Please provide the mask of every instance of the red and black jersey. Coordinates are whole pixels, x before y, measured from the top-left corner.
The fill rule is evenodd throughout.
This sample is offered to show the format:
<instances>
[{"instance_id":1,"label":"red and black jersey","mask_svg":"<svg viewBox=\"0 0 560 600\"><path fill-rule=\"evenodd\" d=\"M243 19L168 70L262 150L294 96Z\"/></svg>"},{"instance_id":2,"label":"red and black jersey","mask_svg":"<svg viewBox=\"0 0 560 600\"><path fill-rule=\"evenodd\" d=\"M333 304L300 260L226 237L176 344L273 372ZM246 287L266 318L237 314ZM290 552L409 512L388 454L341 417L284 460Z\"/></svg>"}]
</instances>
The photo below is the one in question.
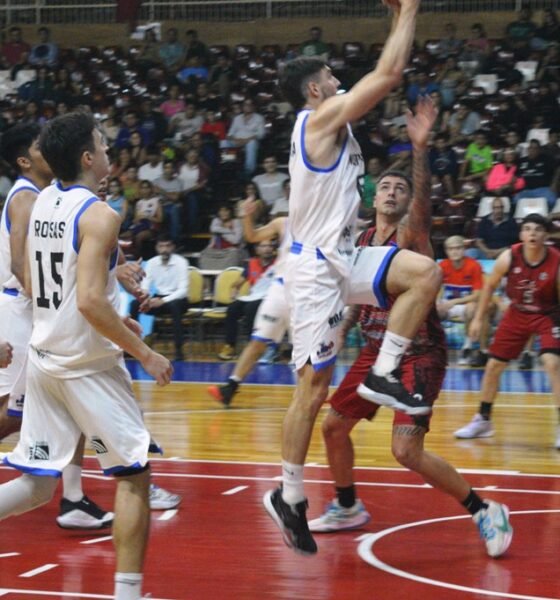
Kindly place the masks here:
<instances>
[{"instance_id":1,"label":"red and black jersey","mask_svg":"<svg viewBox=\"0 0 560 600\"><path fill-rule=\"evenodd\" d=\"M420 328L407 354L423 354L440 350L443 363L446 364L446 340L444 331L434 305L426 320ZM390 298L388 310L369 305L361 305L359 320L360 327L370 349L375 352L379 351L387 325L390 309L395 299ZM372 245L376 230L375 226L364 231L358 238L356 244L358 246L367 246ZM380 245L396 245L397 232L396 231Z\"/></svg>"},{"instance_id":2,"label":"red and black jersey","mask_svg":"<svg viewBox=\"0 0 560 600\"><path fill-rule=\"evenodd\" d=\"M547 247L544 259L538 265L531 265L526 262L523 253L523 246L520 242L511 247L512 258L510 267L507 275L506 294L511 300L514 307L523 312L547 314L559 311L559 302L557 286L557 281L560 265L560 252L553 248Z\"/></svg>"}]
</instances>

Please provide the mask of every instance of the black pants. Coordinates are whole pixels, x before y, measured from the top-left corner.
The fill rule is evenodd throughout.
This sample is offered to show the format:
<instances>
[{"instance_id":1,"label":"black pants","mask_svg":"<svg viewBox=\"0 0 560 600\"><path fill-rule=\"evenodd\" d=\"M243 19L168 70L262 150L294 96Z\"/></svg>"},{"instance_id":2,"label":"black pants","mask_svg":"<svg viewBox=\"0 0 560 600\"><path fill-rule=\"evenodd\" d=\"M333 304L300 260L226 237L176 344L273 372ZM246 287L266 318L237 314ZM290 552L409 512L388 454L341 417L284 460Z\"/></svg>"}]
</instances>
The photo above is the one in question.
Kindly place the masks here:
<instances>
[{"instance_id":1,"label":"black pants","mask_svg":"<svg viewBox=\"0 0 560 600\"><path fill-rule=\"evenodd\" d=\"M225 322L225 342L231 346L235 347L237 339L239 322L243 316L246 321L248 332L252 331L256 313L262 300L248 301L248 302L237 300L228 305Z\"/></svg>"},{"instance_id":2,"label":"black pants","mask_svg":"<svg viewBox=\"0 0 560 600\"><path fill-rule=\"evenodd\" d=\"M180 353L182 349L184 335L183 331L182 318L188 307L187 299L183 298L164 303L162 306L150 310L146 314L157 316L168 314L172 315L173 325L173 333L176 352ZM130 307L130 314L133 319L137 319L139 312L139 304L138 300L133 300Z\"/></svg>"}]
</instances>

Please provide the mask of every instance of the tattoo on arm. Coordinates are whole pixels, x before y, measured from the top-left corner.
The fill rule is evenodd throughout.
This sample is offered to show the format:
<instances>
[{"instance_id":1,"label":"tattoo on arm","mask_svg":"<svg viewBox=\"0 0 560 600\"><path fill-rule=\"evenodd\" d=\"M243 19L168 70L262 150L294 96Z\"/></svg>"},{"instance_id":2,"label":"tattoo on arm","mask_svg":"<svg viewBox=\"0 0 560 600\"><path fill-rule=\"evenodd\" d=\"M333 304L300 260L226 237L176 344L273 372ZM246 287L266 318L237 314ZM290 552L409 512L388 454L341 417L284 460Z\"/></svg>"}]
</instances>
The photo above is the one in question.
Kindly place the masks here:
<instances>
[{"instance_id":1,"label":"tattoo on arm","mask_svg":"<svg viewBox=\"0 0 560 600\"><path fill-rule=\"evenodd\" d=\"M393 434L395 435L412 437L418 435L424 435L426 432L426 428L421 426L415 425L397 425L393 427Z\"/></svg>"}]
</instances>

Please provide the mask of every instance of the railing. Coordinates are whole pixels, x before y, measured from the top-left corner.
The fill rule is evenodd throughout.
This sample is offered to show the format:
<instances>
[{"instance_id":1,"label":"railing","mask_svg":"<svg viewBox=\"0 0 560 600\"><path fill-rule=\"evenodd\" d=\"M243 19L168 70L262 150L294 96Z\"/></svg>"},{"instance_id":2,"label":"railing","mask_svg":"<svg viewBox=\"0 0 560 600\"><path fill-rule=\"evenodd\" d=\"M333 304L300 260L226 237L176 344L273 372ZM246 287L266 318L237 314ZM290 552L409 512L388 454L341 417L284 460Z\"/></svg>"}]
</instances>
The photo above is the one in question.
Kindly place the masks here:
<instances>
[{"instance_id":1,"label":"railing","mask_svg":"<svg viewBox=\"0 0 560 600\"><path fill-rule=\"evenodd\" d=\"M172 20L235 22L261 19L281 18L374 17L386 14L381 2L369 0L176 0L143 0L139 12L139 21ZM117 0L97 0L91 3L80 0L1 0L0 5L0 25L23 24L48 24L81 23L88 24L115 23ZM421 7L422 12L468 12L513 11L519 9L524 0L423 0ZM535 10L546 8L558 9L558 0L531 0L530 5Z\"/></svg>"}]
</instances>

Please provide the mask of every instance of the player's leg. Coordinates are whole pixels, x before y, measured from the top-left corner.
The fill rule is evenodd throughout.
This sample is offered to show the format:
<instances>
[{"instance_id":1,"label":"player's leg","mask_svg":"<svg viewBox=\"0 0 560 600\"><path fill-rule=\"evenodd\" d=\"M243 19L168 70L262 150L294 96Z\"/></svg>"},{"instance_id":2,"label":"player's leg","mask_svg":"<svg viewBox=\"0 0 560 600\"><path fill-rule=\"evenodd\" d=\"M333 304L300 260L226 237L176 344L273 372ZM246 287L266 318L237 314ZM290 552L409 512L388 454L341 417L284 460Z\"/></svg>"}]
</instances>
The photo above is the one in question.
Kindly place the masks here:
<instances>
[{"instance_id":1,"label":"player's leg","mask_svg":"<svg viewBox=\"0 0 560 600\"><path fill-rule=\"evenodd\" d=\"M560 421L560 357L558 354L554 354L550 352L544 352L540 354L543 366L548 375L552 393L556 401L559 413L558 416ZM558 425L556 438L554 447L560 451L560 425Z\"/></svg>"},{"instance_id":2,"label":"player's leg","mask_svg":"<svg viewBox=\"0 0 560 600\"><path fill-rule=\"evenodd\" d=\"M9 393L0 398L0 441L11 434L19 431L21 427L21 416L13 416L9 414Z\"/></svg>"}]
</instances>

